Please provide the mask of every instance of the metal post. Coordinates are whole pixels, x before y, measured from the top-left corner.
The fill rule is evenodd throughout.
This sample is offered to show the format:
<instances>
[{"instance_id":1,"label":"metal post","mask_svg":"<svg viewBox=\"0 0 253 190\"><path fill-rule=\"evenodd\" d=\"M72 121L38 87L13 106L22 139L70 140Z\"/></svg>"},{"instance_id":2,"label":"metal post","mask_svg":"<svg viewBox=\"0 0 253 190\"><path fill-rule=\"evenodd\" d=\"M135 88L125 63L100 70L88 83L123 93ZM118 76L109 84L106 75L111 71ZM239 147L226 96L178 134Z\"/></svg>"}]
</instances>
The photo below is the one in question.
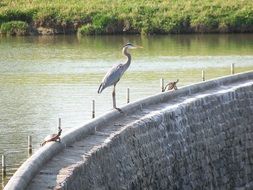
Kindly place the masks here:
<instances>
[{"instance_id":1,"label":"metal post","mask_svg":"<svg viewBox=\"0 0 253 190\"><path fill-rule=\"evenodd\" d=\"M160 82L161 91L164 92L164 79L162 78L161 77Z\"/></svg>"},{"instance_id":2,"label":"metal post","mask_svg":"<svg viewBox=\"0 0 253 190\"><path fill-rule=\"evenodd\" d=\"M92 118L95 118L95 100L92 100Z\"/></svg>"},{"instance_id":3,"label":"metal post","mask_svg":"<svg viewBox=\"0 0 253 190\"><path fill-rule=\"evenodd\" d=\"M32 136L29 135L28 138L28 155L29 157L32 153Z\"/></svg>"},{"instance_id":4,"label":"metal post","mask_svg":"<svg viewBox=\"0 0 253 190\"><path fill-rule=\"evenodd\" d=\"M58 127L61 128L61 118L59 118L58 121Z\"/></svg>"},{"instance_id":5,"label":"metal post","mask_svg":"<svg viewBox=\"0 0 253 190\"><path fill-rule=\"evenodd\" d=\"M6 156L2 155L2 176L5 177L6 177L6 166L5 157Z\"/></svg>"},{"instance_id":6,"label":"metal post","mask_svg":"<svg viewBox=\"0 0 253 190\"><path fill-rule=\"evenodd\" d=\"M206 71L202 70L202 81L205 81L205 72Z\"/></svg>"},{"instance_id":7,"label":"metal post","mask_svg":"<svg viewBox=\"0 0 253 190\"><path fill-rule=\"evenodd\" d=\"M131 102L130 101L130 90L131 89L127 88L127 103Z\"/></svg>"},{"instance_id":8,"label":"metal post","mask_svg":"<svg viewBox=\"0 0 253 190\"><path fill-rule=\"evenodd\" d=\"M231 66L231 75L234 75L234 65L236 64L232 63Z\"/></svg>"}]
</instances>

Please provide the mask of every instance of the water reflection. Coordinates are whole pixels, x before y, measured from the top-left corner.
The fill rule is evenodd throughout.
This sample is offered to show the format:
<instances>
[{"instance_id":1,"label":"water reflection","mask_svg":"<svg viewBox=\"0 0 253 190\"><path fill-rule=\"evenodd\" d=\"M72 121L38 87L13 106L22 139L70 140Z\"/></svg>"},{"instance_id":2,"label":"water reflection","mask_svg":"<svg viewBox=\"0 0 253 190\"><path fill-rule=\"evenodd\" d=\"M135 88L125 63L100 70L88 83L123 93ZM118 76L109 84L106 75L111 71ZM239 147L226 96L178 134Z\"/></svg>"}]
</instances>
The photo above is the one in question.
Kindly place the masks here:
<instances>
[{"instance_id":1,"label":"water reflection","mask_svg":"<svg viewBox=\"0 0 253 190\"><path fill-rule=\"evenodd\" d=\"M0 148L0 154L6 154L9 167L8 178L27 157L27 136L31 135L33 139L33 148L36 150L46 135L57 131L57 119L61 116L63 132L71 128L82 125L91 118L91 100L96 98L96 117L112 108L111 89L106 89L101 96L96 93L98 86L106 71L114 64L124 60L121 54L122 45L128 42L144 46L144 50L133 51L133 62L130 67L117 86L118 105L124 105L126 101L126 88L130 88L130 96L132 101L160 92L159 80L162 76L166 82L180 78L179 86L201 81L201 70L205 69L207 79L230 74L230 63L236 63L236 72L240 72L253 69L253 34L247 34L243 35L182 35L160 36L94 36L90 37L60 36L19 37L7 38L0 38Z\"/></svg>"}]
</instances>

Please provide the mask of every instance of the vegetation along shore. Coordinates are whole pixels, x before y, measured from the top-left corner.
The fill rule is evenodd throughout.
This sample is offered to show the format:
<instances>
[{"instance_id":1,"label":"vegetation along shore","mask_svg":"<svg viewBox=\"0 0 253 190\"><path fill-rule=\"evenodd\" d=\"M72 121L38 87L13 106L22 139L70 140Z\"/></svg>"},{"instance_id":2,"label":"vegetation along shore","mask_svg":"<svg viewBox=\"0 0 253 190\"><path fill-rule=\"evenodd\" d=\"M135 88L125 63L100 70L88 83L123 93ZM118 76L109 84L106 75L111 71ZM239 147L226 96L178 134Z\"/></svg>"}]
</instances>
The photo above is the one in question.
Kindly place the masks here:
<instances>
[{"instance_id":1,"label":"vegetation along shore","mask_svg":"<svg viewBox=\"0 0 253 190\"><path fill-rule=\"evenodd\" d=\"M112 34L152 34L205 33L219 33L242 32L253 32L253 0L231 0L227 1L221 0L191 0L187 1L183 0L106 0L14 0L2 0L0 3L0 33L3 35L35 35L66 34L73 34L77 33L83 35Z\"/></svg>"}]
</instances>

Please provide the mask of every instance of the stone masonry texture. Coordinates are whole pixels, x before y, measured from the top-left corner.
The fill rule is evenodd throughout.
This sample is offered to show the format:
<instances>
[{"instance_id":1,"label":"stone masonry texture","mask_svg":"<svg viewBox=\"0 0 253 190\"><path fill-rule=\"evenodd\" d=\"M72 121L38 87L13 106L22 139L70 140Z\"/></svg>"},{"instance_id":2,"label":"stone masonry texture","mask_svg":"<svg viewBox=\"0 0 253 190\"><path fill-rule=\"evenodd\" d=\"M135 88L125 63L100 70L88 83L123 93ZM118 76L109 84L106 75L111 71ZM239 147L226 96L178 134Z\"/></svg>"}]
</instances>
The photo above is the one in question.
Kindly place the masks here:
<instances>
[{"instance_id":1,"label":"stone masonry texture","mask_svg":"<svg viewBox=\"0 0 253 190\"><path fill-rule=\"evenodd\" d=\"M155 189L159 190L178 189L190 190L195 189L253 189L253 86L249 85L232 90L225 93L220 93L208 95L190 101L173 109L164 109L132 123L120 133L114 136L111 141L87 158L83 163L78 166L72 174L65 182L63 189L95 189L99 190L122 189L132 189L136 190L140 189Z\"/></svg>"},{"instance_id":2,"label":"stone masonry texture","mask_svg":"<svg viewBox=\"0 0 253 190\"><path fill-rule=\"evenodd\" d=\"M62 134L61 143L50 142L38 150L20 166L4 188L4 190L44 190L48 189L67 190L171 190L226 189L245 190L253 190L253 72L251 71L186 86L174 91L160 93L126 105L121 108L123 112L112 110L88 122L81 126Z\"/></svg>"}]
</instances>

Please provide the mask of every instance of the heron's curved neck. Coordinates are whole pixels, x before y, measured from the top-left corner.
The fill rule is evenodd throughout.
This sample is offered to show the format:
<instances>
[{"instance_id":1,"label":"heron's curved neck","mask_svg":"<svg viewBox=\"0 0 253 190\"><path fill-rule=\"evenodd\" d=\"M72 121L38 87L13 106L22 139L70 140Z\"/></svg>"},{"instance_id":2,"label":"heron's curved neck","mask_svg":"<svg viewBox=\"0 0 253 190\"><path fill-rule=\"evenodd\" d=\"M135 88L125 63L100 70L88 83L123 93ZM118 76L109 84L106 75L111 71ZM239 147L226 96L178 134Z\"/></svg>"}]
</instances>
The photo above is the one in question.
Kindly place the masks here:
<instances>
[{"instance_id":1,"label":"heron's curved neck","mask_svg":"<svg viewBox=\"0 0 253 190\"><path fill-rule=\"evenodd\" d=\"M127 51L128 49L127 47L123 48L122 53L122 54L127 57L127 62L123 65L125 65L126 69L130 66L131 60L131 56L129 52Z\"/></svg>"}]
</instances>

